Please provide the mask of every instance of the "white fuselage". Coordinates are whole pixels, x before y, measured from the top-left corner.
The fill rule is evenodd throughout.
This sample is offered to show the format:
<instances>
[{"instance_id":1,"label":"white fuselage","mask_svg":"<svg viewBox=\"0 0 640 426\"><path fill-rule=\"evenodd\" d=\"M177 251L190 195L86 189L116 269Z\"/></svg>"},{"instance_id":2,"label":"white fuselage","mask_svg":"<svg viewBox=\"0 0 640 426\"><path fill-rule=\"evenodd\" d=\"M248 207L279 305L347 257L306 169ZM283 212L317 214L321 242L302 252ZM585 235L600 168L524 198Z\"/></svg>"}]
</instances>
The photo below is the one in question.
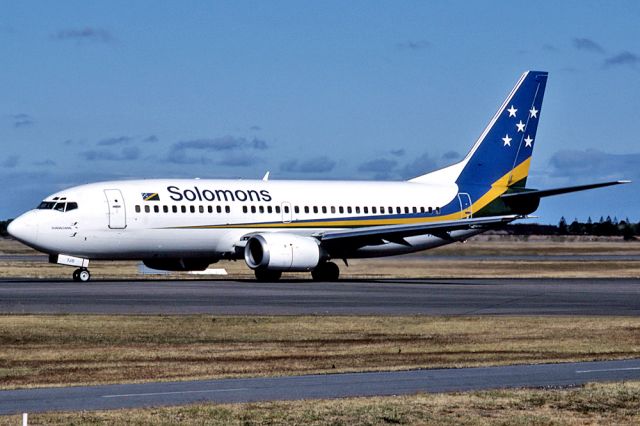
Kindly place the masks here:
<instances>
[{"instance_id":1,"label":"white fuselage","mask_svg":"<svg viewBox=\"0 0 640 426\"><path fill-rule=\"evenodd\" d=\"M64 254L91 259L139 259L180 257L217 259L237 257L237 244L245 235L262 232L285 232L309 236L328 230L384 225L417 223L447 219L457 219L469 214L461 207L456 208L457 213L444 214L442 208L460 203L457 184L430 184L410 182L217 180L193 179L163 179L104 182L84 185L59 192L46 198L45 203L77 203L77 208L65 211L48 208L35 209L24 214L14 223L13 232L18 239L39 250L53 254ZM407 237L408 245L389 242L359 248L345 257L366 257L406 253L453 242L430 235ZM454 240L463 239L478 232L467 230L451 233Z\"/></svg>"}]
</instances>

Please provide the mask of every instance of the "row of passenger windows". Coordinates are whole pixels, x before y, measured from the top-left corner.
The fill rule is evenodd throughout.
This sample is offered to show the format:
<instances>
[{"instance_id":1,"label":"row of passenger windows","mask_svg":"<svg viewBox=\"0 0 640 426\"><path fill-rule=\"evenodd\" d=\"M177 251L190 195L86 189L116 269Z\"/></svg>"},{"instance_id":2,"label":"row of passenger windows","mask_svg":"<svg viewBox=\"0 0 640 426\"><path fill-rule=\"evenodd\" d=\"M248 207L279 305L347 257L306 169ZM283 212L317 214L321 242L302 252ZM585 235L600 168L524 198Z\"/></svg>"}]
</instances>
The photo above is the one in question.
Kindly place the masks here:
<instances>
[{"instance_id":1,"label":"row of passenger windows","mask_svg":"<svg viewBox=\"0 0 640 426\"><path fill-rule=\"evenodd\" d=\"M315 213L313 214L321 213L325 214L329 213L334 214L370 214L393 214L394 212L397 214L423 213L440 214L440 208L424 207L388 207L382 206L378 207L358 206L353 207L349 206L345 207L341 206L293 206L293 212L298 214L302 211L306 214ZM273 213L272 206L245 206L243 208L243 213ZM280 214L280 206L275 206L275 212ZM285 205L284 212L289 214L289 207Z\"/></svg>"},{"instance_id":2,"label":"row of passenger windows","mask_svg":"<svg viewBox=\"0 0 640 426\"><path fill-rule=\"evenodd\" d=\"M419 213L440 214L440 207L400 207L382 206L378 207L342 206L293 206L293 213L300 214L302 210L306 214L316 214L320 213L343 214L402 214ZM230 206L214 206L210 205L206 206L201 205L197 206L193 205L188 206L184 205L163 206L155 205L151 206L147 204L143 206L146 213L155 212L172 213L197 213L215 213L230 213ZM284 205L281 209L280 205L273 206L269 205L250 206L244 205L242 208L243 213L265 213L269 214L273 213L280 214L283 212L287 214L291 212L290 206ZM140 205L136 205L135 208L136 213L140 213L142 209Z\"/></svg>"},{"instance_id":3,"label":"row of passenger windows","mask_svg":"<svg viewBox=\"0 0 640 426\"><path fill-rule=\"evenodd\" d=\"M149 205L144 205L144 210L146 213L150 213L152 209L154 213L158 213L162 210L163 213L169 213L170 211L173 213L179 213L177 212L185 213L189 212L192 213L196 213L196 211L200 213L205 213L205 211L209 213L223 213L221 212L230 213L231 211L230 206L222 206L218 205L214 207L215 206L210 205L205 207L201 205L199 206L191 205L187 207L186 205L176 206L178 205L169 206L165 205L161 206L157 205L154 205L153 208ZM140 213L142 209L140 205L135 205L135 212Z\"/></svg>"}]
</instances>

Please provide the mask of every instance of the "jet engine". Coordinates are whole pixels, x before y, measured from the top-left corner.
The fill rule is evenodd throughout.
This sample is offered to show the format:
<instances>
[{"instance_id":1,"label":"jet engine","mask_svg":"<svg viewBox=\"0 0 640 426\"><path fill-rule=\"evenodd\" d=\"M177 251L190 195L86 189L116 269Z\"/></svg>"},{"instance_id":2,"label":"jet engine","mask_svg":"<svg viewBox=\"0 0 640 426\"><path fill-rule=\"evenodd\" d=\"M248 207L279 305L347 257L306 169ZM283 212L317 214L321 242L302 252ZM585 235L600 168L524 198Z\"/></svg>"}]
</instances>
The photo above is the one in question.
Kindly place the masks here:
<instances>
[{"instance_id":1,"label":"jet engine","mask_svg":"<svg viewBox=\"0 0 640 426\"><path fill-rule=\"evenodd\" d=\"M318 241L314 238L285 233L265 233L251 236L247 242L244 252L245 261L250 268L256 270L285 271L309 271L313 269L320 263L321 257L321 252Z\"/></svg>"}]
</instances>

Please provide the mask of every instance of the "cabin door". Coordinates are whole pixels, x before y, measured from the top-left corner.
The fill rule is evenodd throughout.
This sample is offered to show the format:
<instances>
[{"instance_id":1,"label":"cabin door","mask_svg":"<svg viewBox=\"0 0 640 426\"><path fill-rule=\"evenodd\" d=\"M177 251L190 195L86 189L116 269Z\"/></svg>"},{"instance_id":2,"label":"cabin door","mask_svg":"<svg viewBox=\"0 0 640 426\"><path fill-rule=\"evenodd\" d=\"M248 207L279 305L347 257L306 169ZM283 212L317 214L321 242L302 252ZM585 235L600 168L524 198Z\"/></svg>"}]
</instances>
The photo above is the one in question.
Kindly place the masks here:
<instances>
[{"instance_id":1,"label":"cabin door","mask_svg":"<svg viewBox=\"0 0 640 426\"><path fill-rule=\"evenodd\" d=\"M109 219L109 229L122 229L126 228L126 216L124 200L120 190L116 189L108 189L104 191L107 199Z\"/></svg>"},{"instance_id":2,"label":"cabin door","mask_svg":"<svg viewBox=\"0 0 640 426\"><path fill-rule=\"evenodd\" d=\"M284 202L281 204L282 214L282 222L285 223L289 223L292 221L292 217L291 204L288 202Z\"/></svg>"},{"instance_id":3,"label":"cabin door","mask_svg":"<svg viewBox=\"0 0 640 426\"><path fill-rule=\"evenodd\" d=\"M461 208L461 212L463 213L463 217L466 218L472 218L472 206L471 199L468 193L459 193L458 196Z\"/></svg>"}]
</instances>

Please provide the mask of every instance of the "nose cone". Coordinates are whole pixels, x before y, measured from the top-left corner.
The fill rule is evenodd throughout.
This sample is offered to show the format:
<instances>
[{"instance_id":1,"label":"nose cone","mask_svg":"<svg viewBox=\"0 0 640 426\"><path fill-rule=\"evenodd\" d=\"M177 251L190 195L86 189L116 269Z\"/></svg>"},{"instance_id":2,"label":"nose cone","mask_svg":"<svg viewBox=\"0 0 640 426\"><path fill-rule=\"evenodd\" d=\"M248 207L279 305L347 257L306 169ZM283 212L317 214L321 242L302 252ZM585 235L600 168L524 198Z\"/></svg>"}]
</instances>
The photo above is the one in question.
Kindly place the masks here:
<instances>
[{"instance_id":1,"label":"nose cone","mask_svg":"<svg viewBox=\"0 0 640 426\"><path fill-rule=\"evenodd\" d=\"M7 229L8 233L16 239L26 244L35 244L37 240L37 236L38 230L36 221L32 220L33 219L29 213L27 213L15 219L9 224Z\"/></svg>"}]
</instances>

